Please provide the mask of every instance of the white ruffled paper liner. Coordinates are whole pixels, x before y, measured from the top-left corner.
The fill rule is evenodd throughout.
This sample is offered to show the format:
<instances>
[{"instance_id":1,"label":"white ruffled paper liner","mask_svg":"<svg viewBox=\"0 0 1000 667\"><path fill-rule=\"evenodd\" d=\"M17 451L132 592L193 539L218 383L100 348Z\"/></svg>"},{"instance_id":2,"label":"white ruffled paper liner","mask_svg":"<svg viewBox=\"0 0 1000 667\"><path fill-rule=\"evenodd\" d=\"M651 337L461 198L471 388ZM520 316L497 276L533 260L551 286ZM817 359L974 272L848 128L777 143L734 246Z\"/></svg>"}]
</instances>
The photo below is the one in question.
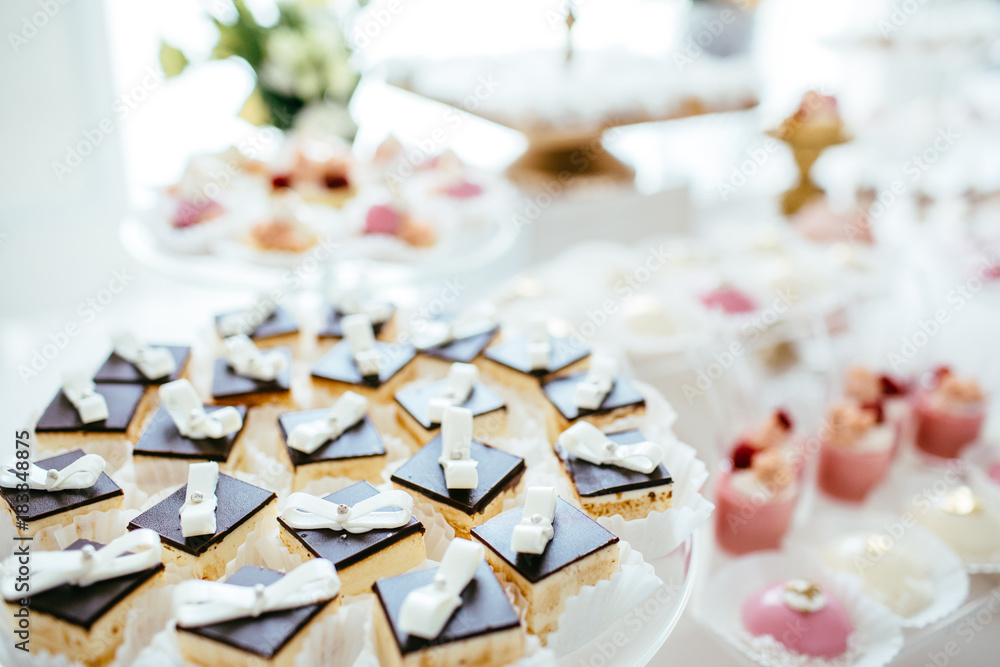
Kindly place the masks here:
<instances>
[{"instance_id":1,"label":"white ruffled paper liner","mask_svg":"<svg viewBox=\"0 0 1000 667\"><path fill-rule=\"evenodd\" d=\"M652 565L644 561L643 556L624 541L620 541L620 569L609 580L603 580L592 586L584 586L577 594L565 600L565 608L559 619L557 630L547 636L546 646L558 656L566 655L592 641L612 624L661 586L663 582L655 573Z\"/></svg>"},{"instance_id":2,"label":"white ruffled paper liner","mask_svg":"<svg viewBox=\"0 0 1000 667\"><path fill-rule=\"evenodd\" d=\"M622 539L626 541L648 561L668 554L681 545L696 530L707 521L714 509L714 504L698 492L708 478L707 468L698 458L693 448L677 440L671 433L668 440L660 439L666 451L663 463L674 479L672 507L662 512L653 511L645 518L627 521L619 514L608 517L598 517L595 521ZM555 455L540 457L540 461L529 466L525 474L525 488L537 485L554 487L560 497L580 508L570 481L563 471L563 464ZM523 506L525 497L524 492L504 501L503 511ZM499 443L500 448L510 451L513 438Z\"/></svg>"},{"instance_id":3,"label":"white ruffled paper liner","mask_svg":"<svg viewBox=\"0 0 1000 667\"><path fill-rule=\"evenodd\" d=\"M331 665L345 665L353 667L379 667L373 640L372 621L372 605L374 600L371 596L345 597L337 613L324 619L307 634L303 648L294 658L294 667L325 667ZM130 664L136 667L190 667L182 657L174 628L170 627L156 634ZM117 663L112 667L119 667Z\"/></svg>"},{"instance_id":4,"label":"white ruffled paper liner","mask_svg":"<svg viewBox=\"0 0 1000 667\"><path fill-rule=\"evenodd\" d=\"M738 558L712 576L695 611L697 620L726 646L749 663L771 667L883 667L897 655L904 642L900 618L865 595L858 581L842 573L829 574L816 562L800 553L795 555L775 552L768 552ZM744 601L762 588L792 578L802 578L815 581L842 603L854 626L847 652L838 658L828 660L791 652L770 636L754 637L743 628L740 612Z\"/></svg>"},{"instance_id":5,"label":"white ruffled paper liner","mask_svg":"<svg viewBox=\"0 0 1000 667\"><path fill-rule=\"evenodd\" d=\"M665 444L666 453L663 464L673 477L673 506L662 512L652 511L646 518L627 521L619 514L608 517L598 517L596 521L622 539L627 541L647 559L654 559L669 553L681 545L696 530L707 521L714 509L714 504L698 492L708 478L708 472L704 463L698 459L696 451L688 445L675 440Z\"/></svg>"},{"instance_id":6,"label":"white ruffled paper liner","mask_svg":"<svg viewBox=\"0 0 1000 667\"><path fill-rule=\"evenodd\" d=\"M907 555L927 567L933 586L933 600L927 607L908 617L902 616L902 626L908 628L922 628L943 618L960 607L968 596L970 583L963 562L945 543L929 531L917 525L906 527L899 523L898 517L888 513L875 513L859 516L856 512L845 510L839 512L828 512L792 533L786 543L788 550L807 552L832 571L822 558L822 551L830 546L839 538L858 533L870 533L883 536L892 549L902 548ZM846 575L856 578L863 585L863 579L856 572L844 571ZM889 528L896 526L903 531L897 536L889 534Z\"/></svg>"},{"instance_id":7,"label":"white ruffled paper liner","mask_svg":"<svg viewBox=\"0 0 1000 667\"><path fill-rule=\"evenodd\" d=\"M967 467L960 461L945 462L939 465L928 465L927 460L912 452L904 451L885 482L872 495L865 507L869 511L879 510L892 512L920 524L936 502L946 493L964 484L970 487L983 506L982 511L990 512L994 519L994 525L1000 526L1000 493L995 493L992 482L983 475L977 476L968 473ZM1000 573L1000 549L988 555L964 553L944 537L935 533L963 562L967 571L972 574L989 573Z\"/></svg>"}]
</instances>

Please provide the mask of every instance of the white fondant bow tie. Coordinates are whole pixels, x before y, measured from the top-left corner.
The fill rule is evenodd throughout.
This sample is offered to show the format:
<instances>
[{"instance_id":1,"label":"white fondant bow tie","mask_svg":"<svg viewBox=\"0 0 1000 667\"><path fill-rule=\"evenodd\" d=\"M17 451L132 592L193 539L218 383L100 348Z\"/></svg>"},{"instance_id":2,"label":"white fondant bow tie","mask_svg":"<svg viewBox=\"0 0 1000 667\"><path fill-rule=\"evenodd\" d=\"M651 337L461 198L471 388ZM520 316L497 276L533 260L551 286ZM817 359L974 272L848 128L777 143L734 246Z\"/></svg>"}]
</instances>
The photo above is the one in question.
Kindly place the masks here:
<instances>
[{"instance_id":1,"label":"white fondant bow tie","mask_svg":"<svg viewBox=\"0 0 1000 667\"><path fill-rule=\"evenodd\" d=\"M378 529L392 529L404 526L412 517L413 498L403 490L382 491L376 495L349 506L345 504L339 504L302 492L293 493L288 499L286 507L280 517L290 526L297 529L311 530L326 529L351 533L364 533Z\"/></svg>"},{"instance_id":2,"label":"white fondant bow tie","mask_svg":"<svg viewBox=\"0 0 1000 667\"><path fill-rule=\"evenodd\" d=\"M224 337L240 334L250 334L261 324L273 315L277 307L276 300L267 295L260 295L252 307L244 311L228 314L220 319L217 326L220 334Z\"/></svg>"},{"instance_id":3,"label":"white fondant bow tie","mask_svg":"<svg viewBox=\"0 0 1000 667\"><path fill-rule=\"evenodd\" d=\"M574 399L577 406L582 409L597 410L613 388L618 369L617 363L614 358L604 355L593 355L587 375L575 386Z\"/></svg>"},{"instance_id":4,"label":"white fondant bow tie","mask_svg":"<svg viewBox=\"0 0 1000 667\"><path fill-rule=\"evenodd\" d=\"M547 319L537 319L532 321L527 340L527 352L530 371L546 370L549 365L552 348Z\"/></svg>"},{"instance_id":5,"label":"white fondant bow tie","mask_svg":"<svg viewBox=\"0 0 1000 667\"><path fill-rule=\"evenodd\" d=\"M340 590L340 581L333 564L327 559L313 559L302 564L270 585L259 584L253 587L241 586L215 581L189 580L178 585L173 597L174 613L180 627L197 627L215 624L237 619L257 617L264 613L292 609L321 602L336 597Z\"/></svg>"},{"instance_id":6,"label":"white fondant bow tie","mask_svg":"<svg viewBox=\"0 0 1000 667\"><path fill-rule=\"evenodd\" d=\"M243 424L241 415L235 407L229 406L215 410L209 414L198 397L193 385L185 378L160 386L159 394L165 408L173 420L178 430L183 436L194 439L216 439L239 431Z\"/></svg>"},{"instance_id":7,"label":"white fondant bow tie","mask_svg":"<svg viewBox=\"0 0 1000 667\"><path fill-rule=\"evenodd\" d=\"M468 400L478 379L478 370L475 365L466 363L456 362L451 365L446 382L446 387L441 394L430 399L428 405L428 419L433 423L442 423L446 409L452 406L460 406Z\"/></svg>"},{"instance_id":8,"label":"white fondant bow tie","mask_svg":"<svg viewBox=\"0 0 1000 667\"><path fill-rule=\"evenodd\" d=\"M77 375L67 375L64 379L62 391L75 408L82 422L86 424L106 420L110 414L105 397L96 392L96 386L94 382L85 376Z\"/></svg>"},{"instance_id":9,"label":"white fondant bow tie","mask_svg":"<svg viewBox=\"0 0 1000 667\"><path fill-rule=\"evenodd\" d=\"M185 501L179 511L182 534L185 538L203 535L213 535L216 531L216 513L218 502L216 493L219 477L219 465L215 462L190 463Z\"/></svg>"},{"instance_id":10,"label":"white fondant bow tie","mask_svg":"<svg viewBox=\"0 0 1000 667\"><path fill-rule=\"evenodd\" d=\"M598 428L586 421L575 424L561 434L558 441L561 447L571 455L596 465L610 465L647 474L653 472L663 459L665 452L660 445L647 441L626 445L617 443L611 440Z\"/></svg>"},{"instance_id":11,"label":"white fondant bow tie","mask_svg":"<svg viewBox=\"0 0 1000 667\"><path fill-rule=\"evenodd\" d=\"M348 391L338 398L330 410L326 418L300 424L293 429L288 438L288 443L290 447L307 454L312 454L325 442L337 438L364 418L368 408L368 403L367 399L353 392Z\"/></svg>"},{"instance_id":12,"label":"white fondant bow tie","mask_svg":"<svg viewBox=\"0 0 1000 667\"><path fill-rule=\"evenodd\" d=\"M497 324L496 309L490 304L481 304L450 321L436 320L424 320L421 327L412 333L412 341L415 347L421 350L436 347L484 333L494 328Z\"/></svg>"},{"instance_id":13,"label":"white fondant bow tie","mask_svg":"<svg viewBox=\"0 0 1000 667\"><path fill-rule=\"evenodd\" d=\"M556 490L552 487L537 486L531 487L527 490L521 521L514 527L511 538L511 547L516 553L539 554L544 552L545 548L554 535L553 521L557 500Z\"/></svg>"},{"instance_id":14,"label":"white fondant bow tie","mask_svg":"<svg viewBox=\"0 0 1000 667\"><path fill-rule=\"evenodd\" d=\"M263 353L250 338L242 333L228 338L224 342L227 361L237 374L252 379L263 381L273 381L288 365L287 356L279 350L273 350Z\"/></svg>"},{"instance_id":15,"label":"white fondant bow tie","mask_svg":"<svg viewBox=\"0 0 1000 667\"><path fill-rule=\"evenodd\" d=\"M366 314L355 314L344 317L342 321L342 331L351 349L353 358L362 377L378 376L381 368L380 354L377 348L371 319Z\"/></svg>"},{"instance_id":16,"label":"white fondant bow tie","mask_svg":"<svg viewBox=\"0 0 1000 667\"><path fill-rule=\"evenodd\" d=\"M386 322L392 314L394 308L390 302L373 298L365 289L359 288L332 294L332 300L337 311L344 315L362 314L368 316L371 322L377 324Z\"/></svg>"},{"instance_id":17,"label":"white fondant bow tie","mask_svg":"<svg viewBox=\"0 0 1000 667\"><path fill-rule=\"evenodd\" d=\"M432 583L412 590L404 600L399 617L400 628L409 634L426 639L433 639L438 636L454 612L462 603L461 593L472 580L484 556L484 547L471 541L456 537L450 544L435 575Z\"/></svg>"},{"instance_id":18,"label":"white fondant bow tie","mask_svg":"<svg viewBox=\"0 0 1000 667\"><path fill-rule=\"evenodd\" d=\"M133 334L124 333L117 336L114 341L116 354L136 367L147 379L156 380L169 376L176 371L176 361L168 349L164 347L154 347L140 343Z\"/></svg>"},{"instance_id":19,"label":"white fondant bow tie","mask_svg":"<svg viewBox=\"0 0 1000 667\"><path fill-rule=\"evenodd\" d=\"M441 433L442 441L442 453L438 460L444 471L446 487L450 489L475 489L478 485L478 463L471 455L471 447L473 424L473 416L469 409L454 407L448 407L444 414Z\"/></svg>"},{"instance_id":20,"label":"white fondant bow tie","mask_svg":"<svg viewBox=\"0 0 1000 667\"><path fill-rule=\"evenodd\" d=\"M96 483L106 466L106 462L101 456L94 454L87 454L63 468L44 469L30 462L25 470L17 470L17 459L12 460L0 472L0 487L15 488L26 483L29 489L55 492L71 489L83 489L90 488Z\"/></svg>"},{"instance_id":21,"label":"white fondant bow tie","mask_svg":"<svg viewBox=\"0 0 1000 667\"><path fill-rule=\"evenodd\" d=\"M161 547L159 534L149 529L140 529L128 533L97 549L89 545L80 550L46 551L32 553L30 560L29 591L18 591L19 568L23 565L17 555L8 557L0 567L0 589L5 599L12 600L39 594L65 584L85 586L102 581L132 574L154 567L161 562Z\"/></svg>"}]
</instances>

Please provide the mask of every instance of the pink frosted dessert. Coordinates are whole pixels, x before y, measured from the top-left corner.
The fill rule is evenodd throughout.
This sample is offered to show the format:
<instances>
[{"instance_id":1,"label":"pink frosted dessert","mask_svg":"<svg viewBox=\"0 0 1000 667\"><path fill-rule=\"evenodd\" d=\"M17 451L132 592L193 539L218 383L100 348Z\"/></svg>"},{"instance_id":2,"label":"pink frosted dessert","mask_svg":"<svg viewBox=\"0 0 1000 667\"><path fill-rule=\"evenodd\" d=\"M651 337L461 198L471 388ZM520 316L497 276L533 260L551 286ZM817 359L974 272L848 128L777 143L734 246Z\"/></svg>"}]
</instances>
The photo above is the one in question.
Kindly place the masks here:
<instances>
[{"instance_id":1,"label":"pink frosted dessert","mask_svg":"<svg viewBox=\"0 0 1000 667\"><path fill-rule=\"evenodd\" d=\"M710 309L718 309L727 314L740 314L754 312L757 307L752 298L742 291L736 288L727 286L721 286L699 297L703 304Z\"/></svg>"},{"instance_id":2,"label":"pink frosted dessert","mask_svg":"<svg viewBox=\"0 0 1000 667\"><path fill-rule=\"evenodd\" d=\"M974 379L957 377L947 367L937 369L932 379L932 389L918 393L915 404L916 428L915 444L929 454L945 458L958 458L963 448L977 439L986 415L986 402L984 393Z\"/></svg>"},{"instance_id":3,"label":"pink frosted dessert","mask_svg":"<svg viewBox=\"0 0 1000 667\"><path fill-rule=\"evenodd\" d=\"M852 366L848 371L845 382L845 393L847 397L866 407L879 404L883 413L885 422L891 424L898 430L897 437L909 436L912 429L912 406L909 399L909 392L905 383L886 374L877 374L863 366Z\"/></svg>"},{"instance_id":4,"label":"pink frosted dessert","mask_svg":"<svg viewBox=\"0 0 1000 667\"><path fill-rule=\"evenodd\" d=\"M716 537L719 545L729 552L736 555L759 550L778 548L791 523L800 489L799 471L795 464L796 452L791 443L792 425L786 413L778 410L755 433L739 442L728 460L723 462L716 488Z\"/></svg>"},{"instance_id":5,"label":"pink frosted dessert","mask_svg":"<svg viewBox=\"0 0 1000 667\"><path fill-rule=\"evenodd\" d=\"M862 406L851 403L843 403L833 407L820 434L821 445L818 474L818 485L827 494L838 499L850 501L861 501L886 476L892 461L896 438L896 431L893 426L885 422L883 412L878 404Z\"/></svg>"},{"instance_id":6,"label":"pink frosted dessert","mask_svg":"<svg viewBox=\"0 0 1000 667\"><path fill-rule=\"evenodd\" d=\"M433 245L436 241L436 236L433 230L427 225L416 221L406 212L391 205L379 204L371 207L368 211L365 218L364 233L368 235L377 235L394 236L414 247L425 247Z\"/></svg>"},{"instance_id":7,"label":"pink frosted dessert","mask_svg":"<svg viewBox=\"0 0 1000 667\"><path fill-rule=\"evenodd\" d=\"M790 652L818 658L831 659L841 656L847 652L854 627L849 615L839 600L813 583L797 579L772 584L752 595L744 603L741 610L742 623L748 632L756 637L769 636Z\"/></svg>"}]
</instances>

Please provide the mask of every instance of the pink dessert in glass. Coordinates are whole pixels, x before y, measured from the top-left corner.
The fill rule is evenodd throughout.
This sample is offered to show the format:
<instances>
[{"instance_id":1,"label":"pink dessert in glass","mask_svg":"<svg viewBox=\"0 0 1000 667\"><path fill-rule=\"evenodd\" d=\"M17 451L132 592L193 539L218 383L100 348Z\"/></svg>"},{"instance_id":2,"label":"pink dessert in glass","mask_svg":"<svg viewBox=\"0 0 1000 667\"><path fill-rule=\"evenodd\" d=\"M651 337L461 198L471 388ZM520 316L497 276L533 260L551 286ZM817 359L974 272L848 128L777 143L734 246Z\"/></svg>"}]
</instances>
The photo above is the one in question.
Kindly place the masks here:
<instances>
[{"instance_id":1,"label":"pink dessert in glass","mask_svg":"<svg viewBox=\"0 0 1000 667\"><path fill-rule=\"evenodd\" d=\"M772 584L752 595L742 604L741 613L742 624L752 636L770 636L790 652L818 658L831 659L841 656L848 651L850 638L854 631L853 622L840 601L814 583L799 579Z\"/></svg>"},{"instance_id":2,"label":"pink dessert in glass","mask_svg":"<svg viewBox=\"0 0 1000 667\"><path fill-rule=\"evenodd\" d=\"M792 424L786 413L778 411L767 420L758 431L738 443L727 461L723 462L716 488L716 537L720 546L728 552L735 555L761 550L778 548L791 523L801 486L796 461L797 453L791 443Z\"/></svg>"},{"instance_id":3,"label":"pink dessert in glass","mask_svg":"<svg viewBox=\"0 0 1000 667\"><path fill-rule=\"evenodd\" d=\"M918 448L932 455L944 458L957 458L965 447L977 439L986 415L986 400L983 392L974 379L957 377L946 366L936 370L931 380L931 389L918 393L915 403L916 429L915 442Z\"/></svg>"},{"instance_id":4,"label":"pink dessert in glass","mask_svg":"<svg viewBox=\"0 0 1000 667\"><path fill-rule=\"evenodd\" d=\"M845 393L848 399L852 399L863 406L879 405L884 417L885 422L892 425L896 431L897 444L904 439L909 440L912 436L913 410L909 397L908 386L900 380L885 374L878 374L862 366L852 366L848 371L845 383Z\"/></svg>"},{"instance_id":5,"label":"pink dessert in glass","mask_svg":"<svg viewBox=\"0 0 1000 667\"><path fill-rule=\"evenodd\" d=\"M892 462L896 439L896 429L884 420L884 414L879 404L862 406L852 403L843 403L834 407L820 433L821 444L818 473L818 486L827 494L838 499L857 502L863 500L868 494L886 475Z\"/></svg>"}]
</instances>

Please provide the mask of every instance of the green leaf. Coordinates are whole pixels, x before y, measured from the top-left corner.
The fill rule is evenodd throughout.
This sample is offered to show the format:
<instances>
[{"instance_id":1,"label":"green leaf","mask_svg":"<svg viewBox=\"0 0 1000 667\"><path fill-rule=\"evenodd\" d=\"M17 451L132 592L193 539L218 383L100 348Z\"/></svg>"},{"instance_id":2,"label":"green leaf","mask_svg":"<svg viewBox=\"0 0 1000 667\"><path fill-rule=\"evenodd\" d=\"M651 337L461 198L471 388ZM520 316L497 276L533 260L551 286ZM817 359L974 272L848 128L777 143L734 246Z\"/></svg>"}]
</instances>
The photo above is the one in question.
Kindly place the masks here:
<instances>
[{"instance_id":1,"label":"green leaf","mask_svg":"<svg viewBox=\"0 0 1000 667\"><path fill-rule=\"evenodd\" d=\"M183 72L189 62L185 56L180 50L164 41L161 41L161 46L159 54L160 63L166 77L173 77L178 75Z\"/></svg>"}]
</instances>

